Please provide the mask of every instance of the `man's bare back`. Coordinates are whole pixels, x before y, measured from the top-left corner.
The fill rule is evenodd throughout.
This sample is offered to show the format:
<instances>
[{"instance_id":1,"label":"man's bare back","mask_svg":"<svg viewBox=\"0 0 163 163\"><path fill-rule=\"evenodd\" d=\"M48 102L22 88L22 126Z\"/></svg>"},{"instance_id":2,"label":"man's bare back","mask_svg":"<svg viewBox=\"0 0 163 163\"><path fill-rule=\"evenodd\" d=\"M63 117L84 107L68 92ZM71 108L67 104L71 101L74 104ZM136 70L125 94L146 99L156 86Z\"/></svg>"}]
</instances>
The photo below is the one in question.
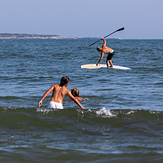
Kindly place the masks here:
<instances>
[{"instance_id":1,"label":"man's bare back","mask_svg":"<svg viewBox=\"0 0 163 163\"><path fill-rule=\"evenodd\" d=\"M63 99L67 93L67 91L68 91L66 87L61 87L60 85L56 84L51 87L52 91L53 90L52 94L51 101L59 103L62 103Z\"/></svg>"},{"instance_id":2,"label":"man's bare back","mask_svg":"<svg viewBox=\"0 0 163 163\"><path fill-rule=\"evenodd\" d=\"M114 50L106 46L102 46L102 52L108 54Z\"/></svg>"}]
</instances>

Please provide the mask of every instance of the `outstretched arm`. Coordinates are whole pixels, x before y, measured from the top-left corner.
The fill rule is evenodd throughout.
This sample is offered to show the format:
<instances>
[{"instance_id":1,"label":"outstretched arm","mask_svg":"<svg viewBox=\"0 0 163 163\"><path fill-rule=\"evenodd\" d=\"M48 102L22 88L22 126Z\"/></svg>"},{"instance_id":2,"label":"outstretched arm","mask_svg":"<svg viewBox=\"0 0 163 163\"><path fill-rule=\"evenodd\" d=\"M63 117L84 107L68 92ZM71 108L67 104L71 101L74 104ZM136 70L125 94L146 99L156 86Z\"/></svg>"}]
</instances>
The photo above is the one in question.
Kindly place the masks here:
<instances>
[{"instance_id":1,"label":"outstretched arm","mask_svg":"<svg viewBox=\"0 0 163 163\"><path fill-rule=\"evenodd\" d=\"M39 108L42 104L43 99L44 101L44 97L45 99L47 95L54 89L54 85L50 88L49 89L49 90L45 92L42 98L38 104L38 106Z\"/></svg>"},{"instance_id":2,"label":"outstretched arm","mask_svg":"<svg viewBox=\"0 0 163 163\"><path fill-rule=\"evenodd\" d=\"M97 64L96 65L97 67L98 65L101 61L103 59L104 53L105 52L101 52L101 56Z\"/></svg>"},{"instance_id":3,"label":"outstretched arm","mask_svg":"<svg viewBox=\"0 0 163 163\"><path fill-rule=\"evenodd\" d=\"M83 109L85 109L87 108L84 108L76 98L74 98L74 97L69 90L68 91L67 95L80 107Z\"/></svg>"}]
</instances>

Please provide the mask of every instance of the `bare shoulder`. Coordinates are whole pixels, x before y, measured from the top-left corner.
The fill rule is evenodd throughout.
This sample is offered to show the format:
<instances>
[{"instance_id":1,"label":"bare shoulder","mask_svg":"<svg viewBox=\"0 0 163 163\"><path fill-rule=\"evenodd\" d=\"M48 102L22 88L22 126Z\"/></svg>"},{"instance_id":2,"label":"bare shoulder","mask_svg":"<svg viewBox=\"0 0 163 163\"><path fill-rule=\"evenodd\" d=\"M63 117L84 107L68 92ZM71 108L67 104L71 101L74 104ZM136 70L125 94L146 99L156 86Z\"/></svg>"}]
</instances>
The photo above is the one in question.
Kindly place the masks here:
<instances>
[{"instance_id":1,"label":"bare shoulder","mask_svg":"<svg viewBox=\"0 0 163 163\"><path fill-rule=\"evenodd\" d=\"M57 84L52 85L55 87L59 87L59 85Z\"/></svg>"},{"instance_id":2,"label":"bare shoulder","mask_svg":"<svg viewBox=\"0 0 163 163\"><path fill-rule=\"evenodd\" d=\"M50 89L54 89L56 86L56 84L52 85Z\"/></svg>"},{"instance_id":3,"label":"bare shoulder","mask_svg":"<svg viewBox=\"0 0 163 163\"><path fill-rule=\"evenodd\" d=\"M71 90L70 92L67 88L67 93L66 93L71 99L74 98L74 97L71 92Z\"/></svg>"},{"instance_id":4,"label":"bare shoulder","mask_svg":"<svg viewBox=\"0 0 163 163\"><path fill-rule=\"evenodd\" d=\"M53 84L55 85L52 85L50 89L53 90L59 88L59 85L57 84Z\"/></svg>"},{"instance_id":5,"label":"bare shoulder","mask_svg":"<svg viewBox=\"0 0 163 163\"><path fill-rule=\"evenodd\" d=\"M67 93L67 94L71 94L71 93L66 87L65 89Z\"/></svg>"}]
</instances>

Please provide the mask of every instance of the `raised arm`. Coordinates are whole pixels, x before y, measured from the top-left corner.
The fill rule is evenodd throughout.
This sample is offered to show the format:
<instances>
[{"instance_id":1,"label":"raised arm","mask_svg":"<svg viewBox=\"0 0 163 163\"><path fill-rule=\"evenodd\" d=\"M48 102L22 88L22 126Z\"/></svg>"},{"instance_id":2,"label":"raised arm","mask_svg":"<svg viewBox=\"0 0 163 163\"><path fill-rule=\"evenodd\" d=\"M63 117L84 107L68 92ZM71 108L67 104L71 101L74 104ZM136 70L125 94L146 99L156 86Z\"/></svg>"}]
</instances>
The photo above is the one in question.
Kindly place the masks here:
<instances>
[{"instance_id":1,"label":"raised arm","mask_svg":"<svg viewBox=\"0 0 163 163\"><path fill-rule=\"evenodd\" d=\"M106 40L103 38L100 39L104 41L104 42L102 47L106 46Z\"/></svg>"},{"instance_id":2,"label":"raised arm","mask_svg":"<svg viewBox=\"0 0 163 163\"><path fill-rule=\"evenodd\" d=\"M77 105L83 109L85 109L87 108L84 108L76 98L74 98L74 97L68 89L67 95L77 104Z\"/></svg>"},{"instance_id":3,"label":"raised arm","mask_svg":"<svg viewBox=\"0 0 163 163\"><path fill-rule=\"evenodd\" d=\"M38 106L39 108L42 104L42 102L46 97L49 93L51 93L54 88L54 85L51 87L46 91L38 104Z\"/></svg>"}]
</instances>

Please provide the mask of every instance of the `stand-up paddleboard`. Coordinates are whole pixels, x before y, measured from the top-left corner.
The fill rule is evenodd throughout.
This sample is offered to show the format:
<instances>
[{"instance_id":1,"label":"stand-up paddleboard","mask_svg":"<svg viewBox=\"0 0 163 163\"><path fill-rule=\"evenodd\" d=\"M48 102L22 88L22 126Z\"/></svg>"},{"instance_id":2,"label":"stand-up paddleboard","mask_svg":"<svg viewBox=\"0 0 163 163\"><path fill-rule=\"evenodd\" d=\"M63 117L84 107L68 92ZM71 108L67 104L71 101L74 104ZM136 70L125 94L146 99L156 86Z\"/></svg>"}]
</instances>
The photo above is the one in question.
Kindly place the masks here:
<instances>
[{"instance_id":1,"label":"stand-up paddleboard","mask_svg":"<svg viewBox=\"0 0 163 163\"><path fill-rule=\"evenodd\" d=\"M107 68L107 65L105 64L99 64L97 67L96 64L85 64L87 65L82 65L81 68L92 69L103 68ZM113 65L114 66L110 68L118 69L122 69L125 70L132 69L130 68L121 66Z\"/></svg>"}]
</instances>

